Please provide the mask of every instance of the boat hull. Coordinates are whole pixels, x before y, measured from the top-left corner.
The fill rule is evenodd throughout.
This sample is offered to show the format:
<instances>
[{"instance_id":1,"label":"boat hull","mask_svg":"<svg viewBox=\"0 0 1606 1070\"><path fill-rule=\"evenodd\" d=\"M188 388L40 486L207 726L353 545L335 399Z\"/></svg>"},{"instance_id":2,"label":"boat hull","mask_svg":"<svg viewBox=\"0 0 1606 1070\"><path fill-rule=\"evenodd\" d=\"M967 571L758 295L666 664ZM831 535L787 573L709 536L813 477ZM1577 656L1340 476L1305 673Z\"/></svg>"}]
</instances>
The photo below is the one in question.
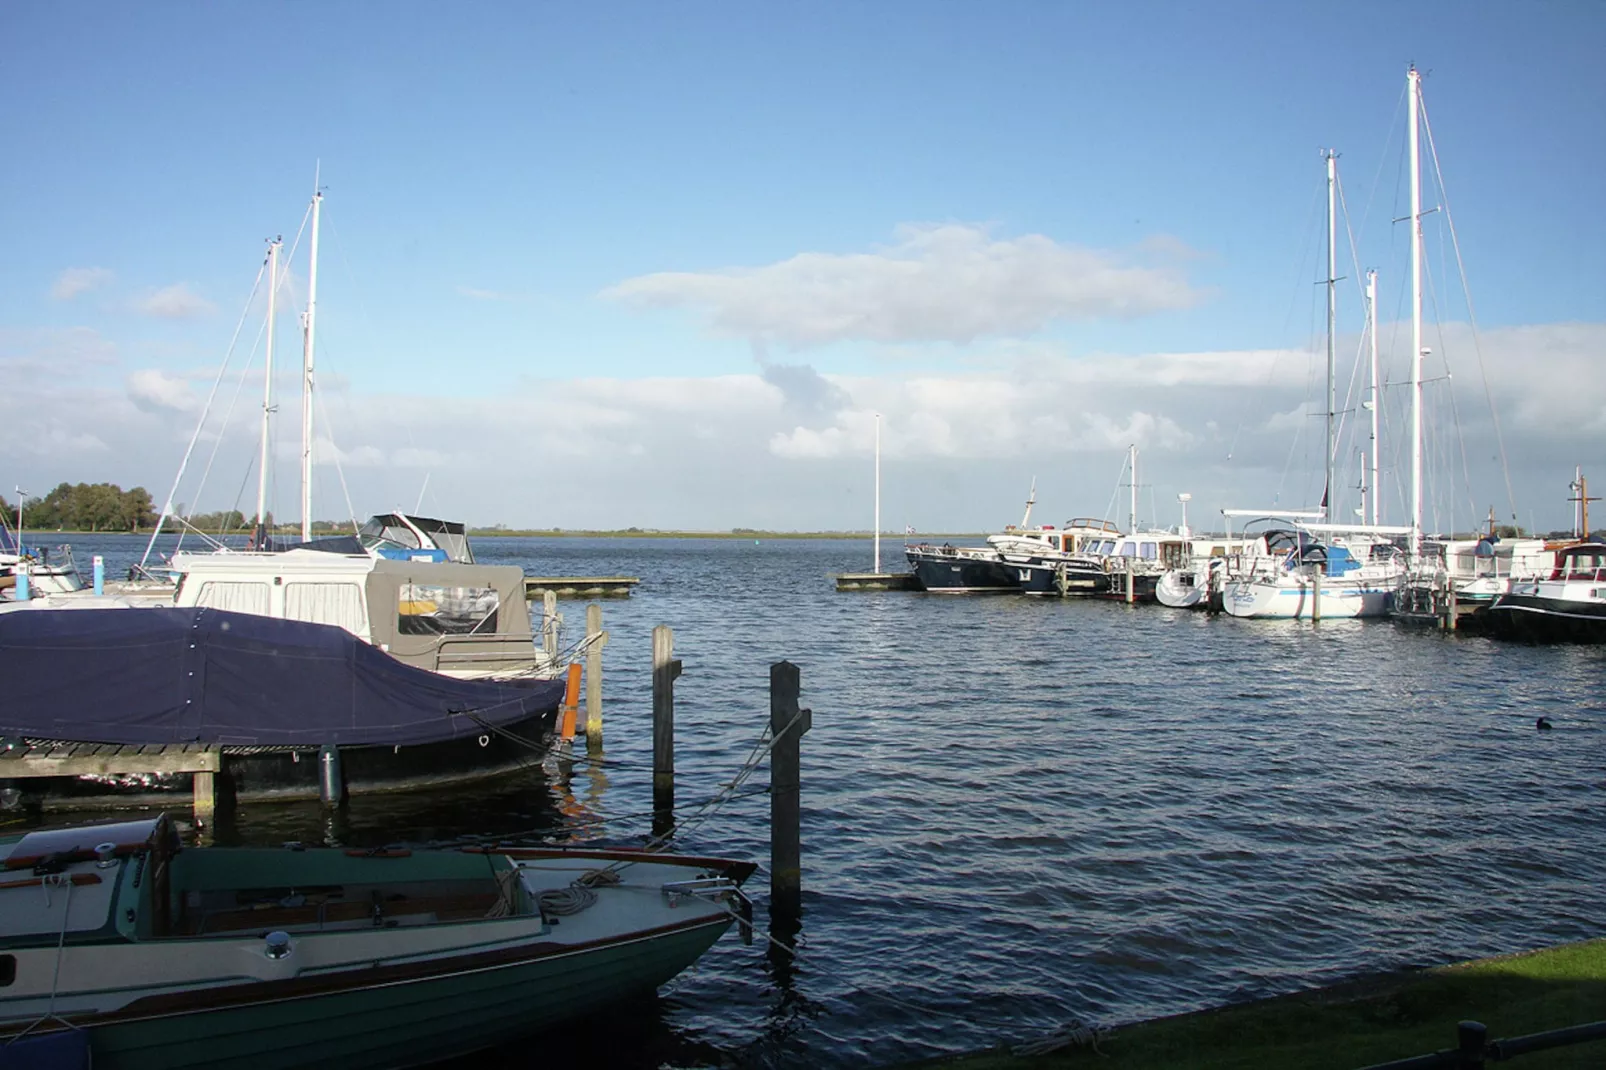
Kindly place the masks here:
<instances>
[{"instance_id":1,"label":"boat hull","mask_svg":"<svg viewBox=\"0 0 1606 1070\"><path fill-rule=\"evenodd\" d=\"M1311 619L1316 608L1316 597L1313 587L1302 577L1289 577L1278 581L1228 581L1223 588L1223 608L1230 616L1259 619ZM1360 586L1335 582L1321 584L1319 614L1324 619L1383 617L1388 614L1395 598L1393 590L1374 586Z\"/></svg>"},{"instance_id":2,"label":"boat hull","mask_svg":"<svg viewBox=\"0 0 1606 1070\"><path fill-rule=\"evenodd\" d=\"M934 551L910 551L906 555L922 589L935 593L1018 593L1021 589L1020 570L998 558Z\"/></svg>"},{"instance_id":3,"label":"boat hull","mask_svg":"<svg viewBox=\"0 0 1606 1070\"><path fill-rule=\"evenodd\" d=\"M1606 602L1591 603L1532 594L1507 593L1481 613L1489 632L1496 637L1536 643L1565 643L1606 644Z\"/></svg>"},{"instance_id":4,"label":"boat hull","mask_svg":"<svg viewBox=\"0 0 1606 1070\"><path fill-rule=\"evenodd\" d=\"M1196 573L1170 570L1160 576L1155 588L1156 601L1169 608L1204 608L1206 604L1206 587L1195 582Z\"/></svg>"},{"instance_id":5,"label":"boat hull","mask_svg":"<svg viewBox=\"0 0 1606 1070\"><path fill-rule=\"evenodd\" d=\"M96 1070L160 1070L225 1065L243 1070L289 1070L296 1067L336 1067L347 1070L425 1065L511 1041L517 1037L655 990L697 960L730 925L726 919L617 944L504 964L475 967L411 981L381 981L343 992L310 992L303 996L275 997L264 991L262 999L217 1009L181 1010L90 1027L90 1041Z\"/></svg>"}]
</instances>

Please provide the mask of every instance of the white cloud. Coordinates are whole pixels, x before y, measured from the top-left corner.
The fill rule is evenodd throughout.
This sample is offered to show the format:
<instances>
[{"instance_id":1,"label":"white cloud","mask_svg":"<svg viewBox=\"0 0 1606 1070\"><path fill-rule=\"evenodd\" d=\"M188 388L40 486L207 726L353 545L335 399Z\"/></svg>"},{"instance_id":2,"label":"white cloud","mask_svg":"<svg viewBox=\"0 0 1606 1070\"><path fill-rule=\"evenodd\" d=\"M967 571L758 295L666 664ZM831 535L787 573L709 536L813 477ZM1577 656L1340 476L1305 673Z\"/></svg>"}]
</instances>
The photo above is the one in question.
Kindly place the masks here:
<instances>
[{"instance_id":1,"label":"white cloud","mask_svg":"<svg viewBox=\"0 0 1606 1070\"><path fill-rule=\"evenodd\" d=\"M486 397L346 392L320 424L314 496L317 517L344 516L345 495L332 467L338 456L358 517L392 507L413 508L428 477L424 506L432 515L535 527L862 527L869 523L875 412L882 413L883 517L892 528L912 524L922 531L977 530L1015 521L1033 475L1045 519L1101 514L1115 489L1128 443L1141 447L1143 518L1174 524L1175 492L1192 492L1189 519L1202 526L1223 505L1313 504L1322 490L1320 400L1309 393L1323 355L1266 351L1073 358L1038 344L956 374L836 375L799 364L722 377L593 378L486 384ZM11 389L0 415L0 455L19 456L32 485L101 480L166 489L193 428L193 403L211 377L195 367L106 374L107 343L92 332L12 331L0 331L0 371ZM1480 349L1493 384L1522 521L1559 528L1571 514L1564 489L1575 465L1606 472L1606 377L1593 373L1606 346L1606 325L1567 324L1484 331ZM1438 477L1429 500L1466 525L1493 505L1508 513L1496 442L1467 330L1447 327L1433 347L1450 355L1456 378L1427 386L1431 468L1457 467L1454 481ZM227 432L207 436L186 481L212 466L206 491L182 487L177 498L205 510L233 507L257 451L259 387L246 384ZM1409 469L1404 389L1386 393L1383 458L1386 511L1399 519L1402 478ZM298 514L299 419L290 402L275 422L275 514ZM1338 485L1353 489L1359 442L1346 439ZM1462 443L1471 475L1461 476Z\"/></svg>"},{"instance_id":2,"label":"white cloud","mask_svg":"<svg viewBox=\"0 0 1606 1070\"><path fill-rule=\"evenodd\" d=\"M146 411L154 412L165 411L179 413L187 413L196 411L200 403L197 395L187 380L159 369L147 368L131 372L125 382L128 397L138 407Z\"/></svg>"},{"instance_id":3,"label":"white cloud","mask_svg":"<svg viewBox=\"0 0 1606 1070\"><path fill-rule=\"evenodd\" d=\"M515 302L523 300L520 295L506 292L484 289L463 285L457 285L456 290L460 295L473 300Z\"/></svg>"},{"instance_id":4,"label":"white cloud","mask_svg":"<svg viewBox=\"0 0 1606 1070\"><path fill-rule=\"evenodd\" d=\"M869 254L804 253L767 266L702 273L659 273L629 279L606 291L604 295L645 307L695 307L709 310L711 325L717 332L805 347L845 340L969 342L981 336L1026 336L1056 319L1130 318L1195 304L1201 296L1173 266L1146 266L1135 255L1062 244L1040 234L998 240L981 226L947 224L900 226L896 244Z\"/></svg>"},{"instance_id":5,"label":"white cloud","mask_svg":"<svg viewBox=\"0 0 1606 1070\"><path fill-rule=\"evenodd\" d=\"M189 289L185 283L177 283L156 291L136 301L134 307L137 312L152 317L166 319L190 319L212 314L215 310L215 306Z\"/></svg>"},{"instance_id":6,"label":"white cloud","mask_svg":"<svg viewBox=\"0 0 1606 1070\"><path fill-rule=\"evenodd\" d=\"M114 276L110 270L98 267L70 268L63 271L52 286L50 296L57 301L65 301L100 287L111 281Z\"/></svg>"}]
</instances>

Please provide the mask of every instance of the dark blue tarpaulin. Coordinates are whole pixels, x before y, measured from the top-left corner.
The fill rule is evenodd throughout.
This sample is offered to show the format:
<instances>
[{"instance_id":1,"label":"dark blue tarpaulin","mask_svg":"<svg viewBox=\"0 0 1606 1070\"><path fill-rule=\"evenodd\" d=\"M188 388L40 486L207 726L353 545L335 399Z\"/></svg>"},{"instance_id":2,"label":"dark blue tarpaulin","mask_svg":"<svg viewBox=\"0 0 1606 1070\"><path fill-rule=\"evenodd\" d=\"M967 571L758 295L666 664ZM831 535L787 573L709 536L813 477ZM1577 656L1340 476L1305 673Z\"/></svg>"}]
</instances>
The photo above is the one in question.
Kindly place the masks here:
<instances>
[{"instance_id":1,"label":"dark blue tarpaulin","mask_svg":"<svg viewBox=\"0 0 1606 1070\"><path fill-rule=\"evenodd\" d=\"M486 725L505 725L557 707L565 688L562 680L519 684L458 680L404 664L341 628L209 609L141 608L133 609L23 610L0 614L0 735L125 744L199 743L245 745L409 745L484 733Z\"/></svg>"}]
</instances>

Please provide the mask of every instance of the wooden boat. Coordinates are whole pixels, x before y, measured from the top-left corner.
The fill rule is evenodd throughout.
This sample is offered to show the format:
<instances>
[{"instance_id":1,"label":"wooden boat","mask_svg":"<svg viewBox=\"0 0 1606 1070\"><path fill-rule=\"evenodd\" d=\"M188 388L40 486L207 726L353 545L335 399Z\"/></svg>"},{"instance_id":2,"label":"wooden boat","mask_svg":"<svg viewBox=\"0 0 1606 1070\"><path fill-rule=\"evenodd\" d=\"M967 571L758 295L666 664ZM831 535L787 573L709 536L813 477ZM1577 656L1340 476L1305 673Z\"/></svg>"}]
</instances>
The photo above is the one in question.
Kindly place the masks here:
<instances>
[{"instance_id":1,"label":"wooden boat","mask_svg":"<svg viewBox=\"0 0 1606 1070\"><path fill-rule=\"evenodd\" d=\"M755 867L750 862L636 852L549 849L363 850L280 848L181 848L165 816L147 820L27 833L0 841L0 1042L9 1061L113 1070L227 1065L244 1068L417 1066L472 1052L654 990L693 963L749 908L740 887Z\"/></svg>"}]
</instances>

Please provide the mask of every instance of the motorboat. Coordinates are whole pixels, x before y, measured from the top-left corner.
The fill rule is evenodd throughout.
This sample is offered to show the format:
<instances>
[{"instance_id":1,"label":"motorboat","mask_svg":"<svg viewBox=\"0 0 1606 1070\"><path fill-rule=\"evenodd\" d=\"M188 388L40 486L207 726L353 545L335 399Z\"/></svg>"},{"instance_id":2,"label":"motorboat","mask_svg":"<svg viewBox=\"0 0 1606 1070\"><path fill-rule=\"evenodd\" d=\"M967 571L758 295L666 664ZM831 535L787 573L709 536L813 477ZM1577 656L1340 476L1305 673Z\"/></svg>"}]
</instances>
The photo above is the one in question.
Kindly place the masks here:
<instances>
[{"instance_id":1,"label":"motorboat","mask_svg":"<svg viewBox=\"0 0 1606 1070\"><path fill-rule=\"evenodd\" d=\"M1019 570L1004 561L992 547L955 547L946 543L942 545L921 544L905 547L906 557L922 589L935 593L1020 592Z\"/></svg>"},{"instance_id":2,"label":"motorboat","mask_svg":"<svg viewBox=\"0 0 1606 1070\"><path fill-rule=\"evenodd\" d=\"M226 1065L239 1068L331 1067L346 1070L416 1066L457 1058L651 993L699 959L736 920L751 918L741 886L756 868L751 862L640 851L501 847L487 849L183 847L165 815L133 821L31 831L0 838L0 1037L7 1065L147 1070Z\"/></svg>"},{"instance_id":3,"label":"motorboat","mask_svg":"<svg viewBox=\"0 0 1606 1070\"><path fill-rule=\"evenodd\" d=\"M1512 583L1509 590L1497 597L1486 613L1488 628L1496 636L1534 642L1568 642L1606 644L1606 542L1585 542L1560 550L1548 578Z\"/></svg>"}]
</instances>

